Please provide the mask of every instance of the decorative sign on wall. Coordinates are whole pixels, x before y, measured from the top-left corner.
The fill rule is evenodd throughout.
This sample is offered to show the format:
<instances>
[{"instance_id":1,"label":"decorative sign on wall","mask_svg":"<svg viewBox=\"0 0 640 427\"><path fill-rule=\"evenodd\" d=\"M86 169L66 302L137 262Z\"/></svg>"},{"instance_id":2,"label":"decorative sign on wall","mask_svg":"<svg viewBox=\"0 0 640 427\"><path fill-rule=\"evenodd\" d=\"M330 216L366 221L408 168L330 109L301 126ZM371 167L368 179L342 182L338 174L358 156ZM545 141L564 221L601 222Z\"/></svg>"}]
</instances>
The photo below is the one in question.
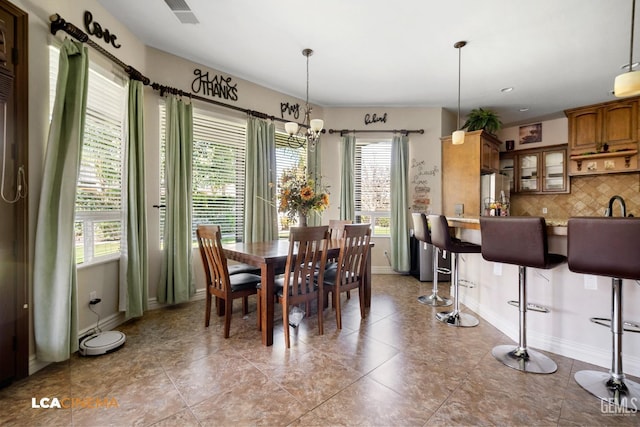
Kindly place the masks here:
<instances>
[{"instance_id":1,"label":"decorative sign on wall","mask_svg":"<svg viewBox=\"0 0 640 427\"><path fill-rule=\"evenodd\" d=\"M120 48L122 44L116 44L117 35L113 34L107 29L102 27L97 21L93 21L93 17L91 11L84 11L84 23L85 29L89 35L91 35L103 39L107 44L111 44L115 48Z\"/></svg>"},{"instance_id":2,"label":"decorative sign on wall","mask_svg":"<svg viewBox=\"0 0 640 427\"><path fill-rule=\"evenodd\" d=\"M300 113L300 104L298 103L294 104L290 104L287 102L281 102L280 105L281 114L281 118L284 118L286 112L290 118L292 116L295 120L299 119Z\"/></svg>"},{"instance_id":3,"label":"decorative sign on wall","mask_svg":"<svg viewBox=\"0 0 640 427\"><path fill-rule=\"evenodd\" d=\"M435 176L440 172L438 167L435 165L428 169L424 160L419 161L415 159L412 159L410 168L412 176L410 182L413 187L413 191L412 212L418 212L431 213L430 207L431 201L429 178Z\"/></svg>"},{"instance_id":4,"label":"decorative sign on wall","mask_svg":"<svg viewBox=\"0 0 640 427\"><path fill-rule=\"evenodd\" d=\"M365 125L369 125L370 124L379 122L386 123L387 121L387 114L386 112L381 116L379 116L375 113L371 114L367 113L364 117L364 121Z\"/></svg>"},{"instance_id":5,"label":"decorative sign on wall","mask_svg":"<svg viewBox=\"0 0 640 427\"><path fill-rule=\"evenodd\" d=\"M214 75L212 79L209 79L209 72L204 73L199 69L194 69L193 73L197 76L192 83L192 91L196 93L200 93L204 95L216 97L232 101L237 101L238 99L237 83L231 85L232 78L219 75Z\"/></svg>"}]
</instances>

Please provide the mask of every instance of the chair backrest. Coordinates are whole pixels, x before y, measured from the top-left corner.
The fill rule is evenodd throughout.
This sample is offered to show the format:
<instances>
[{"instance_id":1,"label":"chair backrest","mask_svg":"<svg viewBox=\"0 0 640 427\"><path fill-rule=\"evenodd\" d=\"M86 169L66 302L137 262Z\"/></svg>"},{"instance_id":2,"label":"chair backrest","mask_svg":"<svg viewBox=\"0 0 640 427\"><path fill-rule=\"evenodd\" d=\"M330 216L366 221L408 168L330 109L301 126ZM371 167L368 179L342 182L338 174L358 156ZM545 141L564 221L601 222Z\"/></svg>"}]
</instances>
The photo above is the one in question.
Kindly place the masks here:
<instances>
[{"instance_id":1,"label":"chair backrest","mask_svg":"<svg viewBox=\"0 0 640 427\"><path fill-rule=\"evenodd\" d=\"M432 243L426 214L422 213L418 213L414 212L412 215L414 235L417 240L430 244Z\"/></svg>"},{"instance_id":2,"label":"chair backrest","mask_svg":"<svg viewBox=\"0 0 640 427\"><path fill-rule=\"evenodd\" d=\"M329 229L330 235L332 240L338 240L342 238L344 231L345 225L352 224L352 220L337 220L331 219L333 220L329 220Z\"/></svg>"},{"instance_id":3,"label":"chair backrest","mask_svg":"<svg viewBox=\"0 0 640 427\"><path fill-rule=\"evenodd\" d=\"M231 287L228 270L227 260L222 247L220 226L214 225L199 225L196 230L197 239L204 268L206 277L206 282L212 293L217 293L224 294L231 291Z\"/></svg>"},{"instance_id":4,"label":"chair backrest","mask_svg":"<svg viewBox=\"0 0 640 427\"><path fill-rule=\"evenodd\" d=\"M481 251L484 259L490 261L545 269L548 264L548 246L546 224L544 217L480 217L481 238L482 246Z\"/></svg>"},{"instance_id":5,"label":"chair backrest","mask_svg":"<svg viewBox=\"0 0 640 427\"><path fill-rule=\"evenodd\" d=\"M448 223L446 217L443 215L429 215L428 220L431 227L431 243L437 247L443 250L450 250L454 247L452 239L450 235Z\"/></svg>"},{"instance_id":6,"label":"chair backrest","mask_svg":"<svg viewBox=\"0 0 640 427\"><path fill-rule=\"evenodd\" d=\"M344 234L341 242L336 275L336 281L340 280L340 284L345 286L358 281L362 280L366 267L367 259L369 252L369 247L371 232L371 224L351 224L345 226Z\"/></svg>"},{"instance_id":7,"label":"chair backrest","mask_svg":"<svg viewBox=\"0 0 640 427\"><path fill-rule=\"evenodd\" d=\"M623 279L640 279L640 218L608 217L575 217L568 220L568 266L571 271Z\"/></svg>"},{"instance_id":8,"label":"chair backrest","mask_svg":"<svg viewBox=\"0 0 640 427\"><path fill-rule=\"evenodd\" d=\"M291 227L290 232L288 256L286 263L283 294L286 298L292 296L302 296L316 292L314 288L314 274L319 274L318 281L319 286L321 286L325 267L326 265L329 236L328 226L318 226L314 227Z\"/></svg>"}]
</instances>

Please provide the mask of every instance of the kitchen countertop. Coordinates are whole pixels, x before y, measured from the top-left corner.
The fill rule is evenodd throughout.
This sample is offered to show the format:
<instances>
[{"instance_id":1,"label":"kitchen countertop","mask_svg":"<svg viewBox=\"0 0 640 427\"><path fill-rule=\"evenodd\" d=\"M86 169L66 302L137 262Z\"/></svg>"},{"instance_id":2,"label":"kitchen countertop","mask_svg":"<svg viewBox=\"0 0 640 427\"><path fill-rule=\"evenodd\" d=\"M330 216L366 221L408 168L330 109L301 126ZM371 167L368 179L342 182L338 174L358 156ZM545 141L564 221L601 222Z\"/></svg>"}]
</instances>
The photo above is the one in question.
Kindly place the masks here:
<instances>
[{"instance_id":1,"label":"kitchen countertop","mask_svg":"<svg viewBox=\"0 0 640 427\"><path fill-rule=\"evenodd\" d=\"M480 230L480 216L473 217L470 216L466 217L446 217L451 226L459 228L476 229ZM547 226L548 235L567 236L567 219L545 218Z\"/></svg>"}]
</instances>

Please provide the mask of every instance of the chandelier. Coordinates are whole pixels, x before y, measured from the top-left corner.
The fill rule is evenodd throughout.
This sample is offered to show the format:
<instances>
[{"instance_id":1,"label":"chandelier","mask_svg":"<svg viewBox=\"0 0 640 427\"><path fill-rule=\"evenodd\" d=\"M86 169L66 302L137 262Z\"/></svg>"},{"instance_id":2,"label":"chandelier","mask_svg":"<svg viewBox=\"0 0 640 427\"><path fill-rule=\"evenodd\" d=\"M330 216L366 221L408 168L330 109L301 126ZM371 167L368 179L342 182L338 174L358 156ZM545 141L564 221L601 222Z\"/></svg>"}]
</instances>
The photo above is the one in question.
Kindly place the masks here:
<instances>
[{"instance_id":1,"label":"chandelier","mask_svg":"<svg viewBox=\"0 0 640 427\"><path fill-rule=\"evenodd\" d=\"M617 97L626 97L640 94L640 71L633 70L634 65L633 60L634 29L635 9L635 0L633 0L632 3L631 19L630 42L628 72L626 72L617 76L614 81L614 95Z\"/></svg>"},{"instance_id":2,"label":"chandelier","mask_svg":"<svg viewBox=\"0 0 640 427\"><path fill-rule=\"evenodd\" d=\"M301 148L306 142L308 151L314 151L320 137L324 124L323 119L309 119L312 109L309 104L309 58L313 53L312 49L307 48L302 51L302 55L306 57L306 97L304 115L303 121L301 126L295 122L289 122L285 123L285 131L289 136L287 140L288 145L292 148ZM300 128L306 128L306 131L302 129Z\"/></svg>"}]
</instances>

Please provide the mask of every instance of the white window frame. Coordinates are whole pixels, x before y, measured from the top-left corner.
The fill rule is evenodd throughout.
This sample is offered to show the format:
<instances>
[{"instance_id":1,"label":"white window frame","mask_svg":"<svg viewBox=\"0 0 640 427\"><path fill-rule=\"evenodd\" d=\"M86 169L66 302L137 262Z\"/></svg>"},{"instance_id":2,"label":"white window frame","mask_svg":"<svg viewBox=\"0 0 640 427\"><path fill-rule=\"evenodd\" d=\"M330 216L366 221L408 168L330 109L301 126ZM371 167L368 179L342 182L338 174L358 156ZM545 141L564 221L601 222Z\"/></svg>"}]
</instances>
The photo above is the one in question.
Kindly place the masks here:
<instances>
[{"instance_id":1,"label":"white window frame","mask_svg":"<svg viewBox=\"0 0 640 427\"><path fill-rule=\"evenodd\" d=\"M386 193L390 199L390 183L391 139L356 139L356 150L354 170L355 174L355 223L363 222L362 219L363 216L370 218L372 231L372 236L390 238L390 227L387 228L388 232L380 232L384 229L375 226L382 220L390 223L391 218L390 203L389 199L389 210L374 210L362 208L362 202L360 198L362 193L362 179L361 175L362 167L362 148L368 145L380 143L389 143L389 186Z\"/></svg>"},{"instance_id":2,"label":"white window frame","mask_svg":"<svg viewBox=\"0 0 640 427\"><path fill-rule=\"evenodd\" d=\"M123 203L123 193L124 177L123 173L124 161L124 139L123 135L125 127L127 88L127 83L124 77L102 67L90 60L88 85L87 116L106 117L104 107L110 110L109 116L112 121L110 131L115 127L119 132L119 158L116 162L120 165L119 177L119 187L120 192L116 200L117 208L98 211L84 210L78 210L78 203L76 199L76 206L74 224L80 223L82 228L81 246L76 239L76 267L80 268L120 259L122 244L124 234L123 221L124 208ZM117 244L118 250L104 255L97 255L95 250L97 245L94 228L97 223L114 222L120 223L119 238L112 243ZM55 96L58 68L59 48L55 46L50 46L49 56L50 64L49 74L50 80L50 119L52 113ZM96 77L100 77L114 83L113 92L100 93L96 98L96 105L100 106L101 110L92 110L91 101L92 84L96 84ZM83 251L82 262L78 262L78 247ZM85 131L87 129L85 116ZM81 167L84 156L81 160Z\"/></svg>"}]
</instances>

